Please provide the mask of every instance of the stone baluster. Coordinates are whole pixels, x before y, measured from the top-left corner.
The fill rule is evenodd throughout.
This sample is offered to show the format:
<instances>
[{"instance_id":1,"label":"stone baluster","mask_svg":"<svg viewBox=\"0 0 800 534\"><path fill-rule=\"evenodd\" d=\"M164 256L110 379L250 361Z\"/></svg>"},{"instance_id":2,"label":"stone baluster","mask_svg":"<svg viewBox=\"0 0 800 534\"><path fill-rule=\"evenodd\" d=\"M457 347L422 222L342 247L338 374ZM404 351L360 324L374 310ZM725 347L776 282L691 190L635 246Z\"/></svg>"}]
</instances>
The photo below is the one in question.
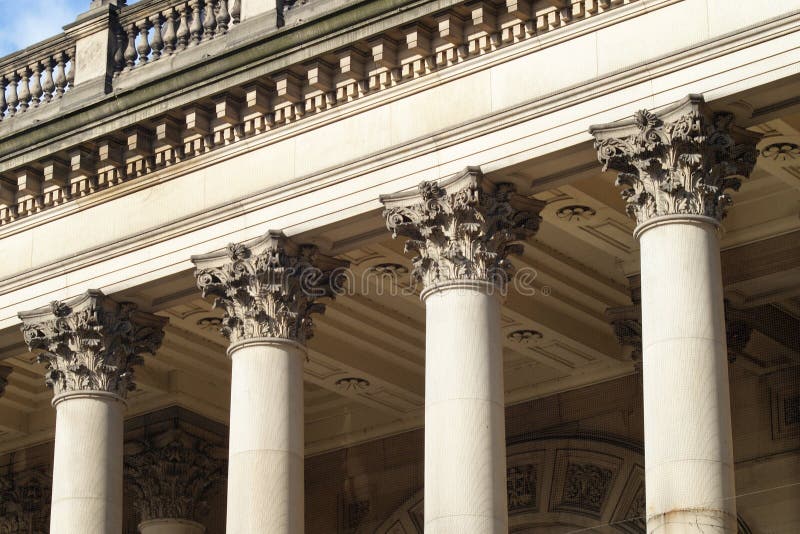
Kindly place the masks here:
<instances>
[{"instance_id":1,"label":"stone baluster","mask_svg":"<svg viewBox=\"0 0 800 534\"><path fill-rule=\"evenodd\" d=\"M204 534L205 528L199 521L201 516L207 512L207 498L224 476L224 462L214 445L179 428L174 428L154 436L127 443L125 465L126 485L131 491L134 509L139 513L139 533L144 534Z\"/></svg>"},{"instance_id":2,"label":"stone baluster","mask_svg":"<svg viewBox=\"0 0 800 534\"><path fill-rule=\"evenodd\" d=\"M75 84L76 64L76 52L74 48L67 53L67 60L69 63L69 67L66 73L66 88L73 89Z\"/></svg>"},{"instance_id":3,"label":"stone baluster","mask_svg":"<svg viewBox=\"0 0 800 534\"><path fill-rule=\"evenodd\" d=\"M736 534L737 523L728 367L718 226L732 200L726 190L739 188L740 178L750 175L756 160L759 135L734 126L731 113L711 113L699 95L693 95L657 113L642 110L631 120L591 127L602 168L619 171L616 185L621 186L628 213L639 223L633 233L640 243L641 268L642 354L646 504L647 531L667 534L704 531Z\"/></svg>"},{"instance_id":4,"label":"stone baluster","mask_svg":"<svg viewBox=\"0 0 800 534\"><path fill-rule=\"evenodd\" d=\"M170 55L174 53L176 48L176 22L178 15L177 9L170 9L165 12L163 27L163 40L164 42L163 55Z\"/></svg>"},{"instance_id":5,"label":"stone baluster","mask_svg":"<svg viewBox=\"0 0 800 534\"><path fill-rule=\"evenodd\" d=\"M152 61L156 61L161 57L162 51L164 48L164 42L162 30L162 18L160 12L148 18L153 29L153 36L151 42L152 54L150 60Z\"/></svg>"},{"instance_id":6,"label":"stone baluster","mask_svg":"<svg viewBox=\"0 0 800 534\"><path fill-rule=\"evenodd\" d=\"M136 24L140 35L137 47L137 51L139 56L139 64L143 65L148 63L150 54L152 50L149 43L149 23L148 19L144 19Z\"/></svg>"},{"instance_id":7,"label":"stone baluster","mask_svg":"<svg viewBox=\"0 0 800 534\"><path fill-rule=\"evenodd\" d=\"M17 106L19 102L17 91L17 86L19 78L18 74L13 71L8 79L8 93L7 97L8 107L8 117L14 117L17 111Z\"/></svg>"},{"instance_id":8,"label":"stone baluster","mask_svg":"<svg viewBox=\"0 0 800 534\"><path fill-rule=\"evenodd\" d=\"M5 76L0 75L0 122L4 119L6 111L8 107L6 100L6 90L7 84Z\"/></svg>"},{"instance_id":9,"label":"stone baluster","mask_svg":"<svg viewBox=\"0 0 800 534\"><path fill-rule=\"evenodd\" d=\"M127 392L135 388L133 377L134 366L143 362L141 353L154 353L161 344L166 319L138 311L131 303L118 303L97 291L91 290L79 297L20 314L24 339L31 351L41 351L37 359L47 367L46 384L54 390L53 405L56 410L53 481L50 532L61 534L107 534L122 532L123 470L123 426Z\"/></svg>"},{"instance_id":10,"label":"stone baluster","mask_svg":"<svg viewBox=\"0 0 800 534\"><path fill-rule=\"evenodd\" d=\"M191 10L192 19L189 28L191 39L188 46L194 46L199 44L202 38L203 28L201 21L201 11L200 0L191 0L189 3Z\"/></svg>"},{"instance_id":11,"label":"stone baluster","mask_svg":"<svg viewBox=\"0 0 800 534\"><path fill-rule=\"evenodd\" d=\"M122 72L126 65L124 53L127 45L127 40L125 30L120 26L116 26L114 33L114 52L112 60L113 62L113 75L116 76L121 72Z\"/></svg>"},{"instance_id":12,"label":"stone baluster","mask_svg":"<svg viewBox=\"0 0 800 534\"><path fill-rule=\"evenodd\" d=\"M43 68L42 83L43 98L44 102L49 102L52 100L55 89L55 84L53 78L53 71L55 64L51 56L42 61Z\"/></svg>"},{"instance_id":13,"label":"stone baluster","mask_svg":"<svg viewBox=\"0 0 800 534\"><path fill-rule=\"evenodd\" d=\"M238 24L240 22L241 14L241 0L233 0L230 10L231 19L234 24Z\"/></svg>"},{"instance_id":14,"label":"stone baluster","mask_svg":"<svg viewBox=\"0 0 800 534\"><path fill-rule=\"evenodd\" d=\"M209 40L214 38L217 25L216 17L215 13L214 0L206 0L205 3L203 27L204 29L203 36L203 40Z\"/></svg>"},{"instance_id":15,"label":"stone baluster","mask_svg":"<svg viewBox=\"0 0 800 534\"><path fill-rule=\"evenodd\" d=\"M417 191L381 196L388 228L395 236L407 237L406 248L418 254L413 260L415 278L424 282L421 296L426 308L424 533L429 534L475 533L488 534L508 534L503 365L501 319L501 296L508 283L509 254L521 252L520 242L538 231L543 202L518 195L512 184L492 184L475 167L469 169L441 183L422 182Z\"/></svg>"},{"instance_id":16,"label":"stone baluster","mask_svg":"<svg viewBox=\"0 0 800 534\"><path fill-rule=\"evenodd\" d=\"M42 62L35 62L31 68L31 75L29 83L29 88L31 95L30 106L35 108L39 106L43 93L41 82L42 72Z\"/></svg>"},{"instance_id":17,"label":"stone baluster","mask_svg":"<svg viewBox=\"0 0 800 534\"><path fill-rule=\"evenodd\" d=\"M65 70L65 65L67 58L65 53L61 52L56 57L56 62L54 78L55 90L55 98L61 98L64 94L67 83L67 80Z\"/></svg>"},{"instance_id":18,"label":"stone baluster","mask_svg":"<svg viewBox=\"0 0 800 534\"><path fill-rule=\"evenodd\" d=\"M17 90L18 96L18 112L22 113L28 110L31 93L29 87L29 80L30 72L28 68L24 67L18 71L19 77L19 82Z\"/></svg>"},{"instance_id":19,"label":"stone baluster","mask_svg":"<svg viewBox=\"0 0 800 534\"><path fill-rule=\"evenodd\" d=\"M129 71L134 68L138 54L136 48L136 42L137 29L135 24L131 23L128 27L127 32L127 46L124 52L124 57L126 65L124 70Z\"/></svg>"},{"instance_id":20,"label":"stone baluster","mask_svg":"<svg viewBox=\"0 0 800 534\"><path fill-rule=\"evenodd\" d=\"M190 35L188 16L190 16L188 3L183 3L177 8L179 11L179 16L180 22L176 34L176 50L179 51L183 50L188 46Z\"/></svg>"},{"instance_id":21,"label":"stone baluster","mask_svg":"<svg viewBox=\"0 0 800 534\"><path fill-rule=\"evenodd\" d=\"M314 245L297 246L279 232L270 232L267 236L244 244L230 244L225 252L193 257L198 285L204 296L216 296L216 306L223 308L222 332L230 341L228 353L232 360L227 525L226 532L230 534L302 534L304 529L304 482L303 362L306 357L305 341L313 334L311 314L325 310L318 298L333 295L344 274L338 271L347 263L319 255Z\"/></svg>"},{"instance_id":22,"label":"stone baluster","mask_svg":"<svg viewBox=\"0 0 800 534\"><path fill-rule=\"evenodd\" d=\"M230 14L228 10L228 0L219 0L219 7L217 17L218 33L223 34L227 33L227 32L231 18Z\"/></svg>"}]
</instances>

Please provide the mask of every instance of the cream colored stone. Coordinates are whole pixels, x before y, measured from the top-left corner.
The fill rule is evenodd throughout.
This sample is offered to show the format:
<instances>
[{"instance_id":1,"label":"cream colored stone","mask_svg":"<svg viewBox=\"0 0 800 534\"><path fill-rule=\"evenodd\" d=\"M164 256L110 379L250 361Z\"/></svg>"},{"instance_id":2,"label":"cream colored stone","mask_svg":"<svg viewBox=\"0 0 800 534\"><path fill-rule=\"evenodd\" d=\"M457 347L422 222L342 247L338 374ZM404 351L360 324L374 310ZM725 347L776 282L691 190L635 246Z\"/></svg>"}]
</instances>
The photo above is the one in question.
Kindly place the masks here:
<instances>
[{"instance_id":1,"label":"cream colored stone","mask_svg":"<svg viewBox=\"0 0 800 534\"><path fill-rule=\"evenodd\" d=\"M65 394L53 400L57 410L50 532L62 534L106 534L122 531L122 506L123 426L124 402L117 395L99 392L79 392Z\"/></svg>"},{"instance_id":2,"label":"cream colored stone","mask_svg":"<svg viewBox=\"0 0 800 534\"><path fill-rule=\"evenodd\" d=\"M736 532L736 509L730 404L719 245L716 226L712 219L675 216L654 219L640 227L643 346L643 379L648 533L682 533L692 525L701 525L716 532Z\"/></svg>"},{"instance_id":3,"label":"cream colored stone","mask_svg":"<svg viewBox=\"0 0 800 534\"><path fill-rule=\"evenodd\" d=\"M304 430L303 425L303 362L305 354L301 346L291 341L263 338L243 342L230 348L232 363L227 524L226 532L230 534L302 534L304 526L303 487Z\"/></svg>"},{"instance_id":4,"label":"cream colored stone","mask_svg":"<svg viewBox=\"0 0 800 534\"><path fill-rule=\"evenodd\" d=\"M505 439L502 358L500 335L500 300L498 295L487 294L488 285L465 283L430 291L425 297L426 311L426 399L425 424L425 534L449 534L455 532L506 533L508 528L505 475Z\"/></svg>"},{"instance_id":5,"label":"cream colored stone","mask_svg":"<svg viewBox=\"0 0 800 534\"><path fill-rule=\"evenodd\" d=\"M245 0L241 2L241 20L243 21L260 14L269 12L276 9L276 0Z\"/></svg>"}]
</instances>

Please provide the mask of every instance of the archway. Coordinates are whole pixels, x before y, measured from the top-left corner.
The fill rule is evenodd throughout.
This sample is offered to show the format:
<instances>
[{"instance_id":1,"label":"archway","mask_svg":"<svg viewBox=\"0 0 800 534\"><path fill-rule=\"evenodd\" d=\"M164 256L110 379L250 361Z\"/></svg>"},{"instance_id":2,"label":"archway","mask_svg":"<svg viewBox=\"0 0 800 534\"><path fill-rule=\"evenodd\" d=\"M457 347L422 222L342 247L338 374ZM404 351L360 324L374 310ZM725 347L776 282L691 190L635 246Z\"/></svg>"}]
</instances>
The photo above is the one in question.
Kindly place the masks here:
<instances>
[{"instance_id":1,"label":"archway","mask_svg":"<svg viewBox=\"0 0 800 534\"><path fill-rule=\"evenodd\" d=\"M576 532L602 534L642 534L646 532L644 516L644 459L641 450L634 445L617 440L588 437L549 437L510 444L507 450L507 486L509 509L509 532L515 534L568 534ZM423 534L424 492L420 489L404 503L371 534ZM739 534L750 534L750 530L740 517Z\"/></svg>"}]
</instances>

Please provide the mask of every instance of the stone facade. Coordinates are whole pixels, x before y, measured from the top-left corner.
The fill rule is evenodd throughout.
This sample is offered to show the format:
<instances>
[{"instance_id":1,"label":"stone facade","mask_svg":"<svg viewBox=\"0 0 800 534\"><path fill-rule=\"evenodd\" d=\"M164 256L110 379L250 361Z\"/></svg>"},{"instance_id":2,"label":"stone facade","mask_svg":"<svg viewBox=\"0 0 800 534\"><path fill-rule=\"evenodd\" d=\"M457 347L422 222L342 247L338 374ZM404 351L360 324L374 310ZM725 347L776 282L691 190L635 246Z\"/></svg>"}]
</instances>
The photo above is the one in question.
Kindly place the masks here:
<instances>
[{"instance_id":1,"label":"stone facade","mask_svg":"<svg viewBox=\"0 0 800 534\"><path fill-rule=\"evenodd\" d=\"M796 106L800 0L753 0L731 10L728 0L435 0L405 1L110 0L93 2L57 35L0 59L0 508L0 532L207 534L394 534L624 532L796 532L800 421L800 306L796 283L800 260L800 114Z\"/></svg>"}]
</instances>

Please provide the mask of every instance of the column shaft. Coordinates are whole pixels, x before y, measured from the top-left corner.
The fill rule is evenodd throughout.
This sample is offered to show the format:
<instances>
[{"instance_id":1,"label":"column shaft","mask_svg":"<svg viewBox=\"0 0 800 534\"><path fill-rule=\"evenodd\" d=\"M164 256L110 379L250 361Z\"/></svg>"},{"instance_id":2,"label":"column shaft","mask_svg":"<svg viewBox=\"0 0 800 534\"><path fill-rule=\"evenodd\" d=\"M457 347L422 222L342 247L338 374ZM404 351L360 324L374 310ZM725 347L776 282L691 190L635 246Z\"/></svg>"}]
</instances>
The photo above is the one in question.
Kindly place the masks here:
<instances>
[{"instance_id":1,"label":"column shaft","mask_svg":"<svg viewBox=\"0 0 800 534\"><path fill-rule=\"evenodd\" d=\"M98 392L77 392L55 399L57 415L56 426L50 531L59 534L103 534L118 533L122 531L122 494L124 401L114 394Z\"/></svg>"},{"instance_id":2,"label":"column shaft","mask_svg":"<svg viewBox=\"0 0 800 534\"><path fill-rule=\"evenodd\" d=\"M302 534L304 527L304 476L303 361L306 351L298 344L289 340L271 339L255 339L233 345L230 350L232 361L227 527L227 534Z\"/></svg>"},{"instance_id":3,"label":"column shaft","mask_svg":"<svg viewBox=\"0 0 800 534\"><path fill-rule=\"evenodd\" d=\"M643 340L643 379L648 533L681 533L700 528L709 532L736 532L736 516L731 421L719 243L714 222L709 218L674 216L649 223L640 236Z\"/></svg>"},{"instance_id":4,"label":"column shaft","mask_svg":"<svg viewBox=\"0 0 800 534\"><path fill-rule=\"evenodd\" d=\"M500 336L500 301L498 296L487 294L488 284L480 282L457 283L430 291L426 297L426 399L425 422L425 534L479 533L484 534L506 534L507 528L504 404L502 360L502 346Z\"/></svg>"}]
</instances>

